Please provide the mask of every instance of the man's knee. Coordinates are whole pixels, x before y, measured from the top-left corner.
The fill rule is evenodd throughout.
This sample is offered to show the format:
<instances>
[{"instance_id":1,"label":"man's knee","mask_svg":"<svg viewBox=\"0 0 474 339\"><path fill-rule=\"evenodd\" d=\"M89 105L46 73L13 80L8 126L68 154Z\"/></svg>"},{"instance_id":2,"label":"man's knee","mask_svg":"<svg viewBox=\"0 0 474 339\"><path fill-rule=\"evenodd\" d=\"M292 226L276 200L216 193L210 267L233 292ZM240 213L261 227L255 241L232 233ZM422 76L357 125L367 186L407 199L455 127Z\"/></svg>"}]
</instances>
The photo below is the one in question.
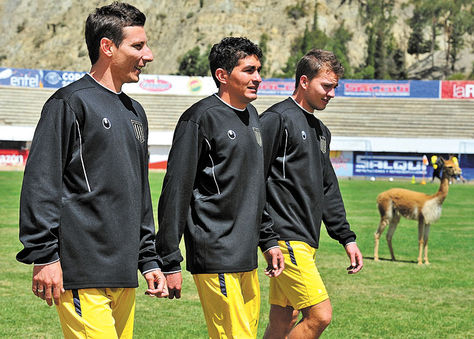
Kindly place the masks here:
<instances>
[{"instance_id":1,"label":"man's knee","mask_svg":"<svg viewBox=\"0 0 474 339\"><path fill-rule=\"evenodd\" d=\"M321 303L310 307L304 310L303 311L303 321L307 322L307 326L315 332L321 332L328 327L332 319L332 307L329 301L330 300L326 300Z\"/></svg>"},{"instance_id":2,"label":"man's knee","mask_svg":"<svg viewBox=\"0 0 474 339\"><path fill-rule=\"evenodd\" d=\"M294 310L290 307L282 307L274 305L271 305L271 308L269 317L269 321L264 338L266 339L281 338L285 338L293 326L295 322L293 321L294 317Z\"/></svg>"}]
</instances>

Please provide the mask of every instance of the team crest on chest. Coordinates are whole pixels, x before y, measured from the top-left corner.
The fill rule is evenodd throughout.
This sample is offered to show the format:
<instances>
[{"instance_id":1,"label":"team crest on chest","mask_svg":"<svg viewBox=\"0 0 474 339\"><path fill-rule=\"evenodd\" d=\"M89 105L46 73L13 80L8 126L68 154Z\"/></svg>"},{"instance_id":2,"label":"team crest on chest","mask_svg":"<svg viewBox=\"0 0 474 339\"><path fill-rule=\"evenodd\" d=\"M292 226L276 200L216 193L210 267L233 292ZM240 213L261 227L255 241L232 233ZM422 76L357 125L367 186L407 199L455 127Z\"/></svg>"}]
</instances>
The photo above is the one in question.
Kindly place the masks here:
<instances>
[{"instance_id":1,"label":"team crest on chest","mask_svg":"<svg viewBox=\"0 0 474 339\"><path fill-rule=\"evenodd\" d=\"M301 135L303 140L306 140L307 136L305 131L301 131Z\"/></svg>"},{"instance_id":2,"label":"team crest on chest","mask_svg":"<svg viewBox=\"0 0 474 339\"><path fill-rule=\"evenodd\" d=\"M107 118L103 118L102 120L102 124L105 129L110 129L111 127L111 123L109 119Z\"/></svg>"},{"instance_id":3,"label":"team crest on chest","mask_svg":"<svg viewBox=\"0 0 474 339\"><path fill-rule=\"evenodd\" d=\"M325 154L327 150L327 143L326 138L325 136L321 136L320 139L320 148L321 152Z\"/></svg>"},{"instance_id":4,"label":"team crest on chest","mask_svg":"<svg viewBox=\"0 0 474 339\"><path fill-rule=\"evenodd\" d=\"M137 139L140 143L144 143L145 141L145 135L143 127L143 124L140 122L135 120L131 120L132 126L134 130L135 135Z\"/></svg>"},{"instance_id":5,"label":"team crest on chest","mask_svg":"<svg viewBox=\"0 0 474 339\"><path fill-rule=\"evenodd\" d=\"M256 140L260 147L262 147L262 140L261 133L259 128L253 127L254 135L255 133Z\"/></svg>"},{"instance_id":6,"label":"team crest on chest","mask_svg":"<svg viewBox=\"0 0 474 339\"><path fill-rule=\"evenodd\" d=\"M234 140L236 138L236 134L233 130L229 130L227 133L228 137L232 140Z\"/></svg>"}]
</instances>

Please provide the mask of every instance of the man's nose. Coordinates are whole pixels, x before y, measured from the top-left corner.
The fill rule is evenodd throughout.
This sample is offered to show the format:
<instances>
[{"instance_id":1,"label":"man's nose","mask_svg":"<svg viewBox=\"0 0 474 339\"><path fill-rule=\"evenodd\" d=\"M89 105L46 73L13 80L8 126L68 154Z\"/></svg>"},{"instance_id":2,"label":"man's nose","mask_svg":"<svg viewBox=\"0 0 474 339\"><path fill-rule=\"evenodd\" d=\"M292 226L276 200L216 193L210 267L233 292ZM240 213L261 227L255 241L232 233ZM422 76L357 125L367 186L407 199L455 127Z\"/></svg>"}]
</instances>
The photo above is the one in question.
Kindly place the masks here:
<instances>
[{"instance_id":1,"label":"man's nose","mask_svg":"<svg viewBox=\"0 0 474 339\"><path fill-rule=\"evenodd\" d=\"M143 60L146 62L152 62L154 59L153 54L151 50L148 46L145 46L144 51Z\"/></svg>"},{"instance_id":2,"label":"man's nose","mask_svg":"<svg viewBox=\"0 0 474 339\"><path fill-rule=\"evenodd\" d=\"M253 81L255 81L259 83L263 82L262 81L262 79L259 71L257 71L254 73L254 77Z\"/></svg>"},{"instance_id":3,"label":"man's nose","mask_svg":"<svg viewBox=\"0 0 474 339\"><path fill-rule=\"evenodd\" d=\"M332 88L328 93L327 91L327 96L331 98L334 98L335 96L335 88Z\"/></svg>"}]
</instances>

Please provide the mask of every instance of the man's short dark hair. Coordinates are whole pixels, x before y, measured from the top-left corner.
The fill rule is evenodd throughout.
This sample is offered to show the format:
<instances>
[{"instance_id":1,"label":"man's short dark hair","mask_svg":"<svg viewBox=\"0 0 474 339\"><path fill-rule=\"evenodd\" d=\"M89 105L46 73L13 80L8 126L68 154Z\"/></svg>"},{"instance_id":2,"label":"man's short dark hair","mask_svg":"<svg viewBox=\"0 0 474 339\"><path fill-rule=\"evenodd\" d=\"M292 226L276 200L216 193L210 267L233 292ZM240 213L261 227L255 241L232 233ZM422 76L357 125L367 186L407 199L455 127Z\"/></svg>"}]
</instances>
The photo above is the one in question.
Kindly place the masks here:
<instances>
[{"instance_id":1,"label":"man's short dark hair","mask_svg":"<svg viewBox=\"0 0 474 339\"><path fill-rule=\"evenodd\" d=\"M300 81L301 76L305 75L309 80L317 76L322 69L332 71L340 78L342 78L344 74L344 69L342 65L338 60L336 56L332 52L324 50L318 49L312 49L303 56L297 64L295 80L295 90L298 86Z\"/></svg>"},{"instance_id":2,"label":"man's short dark hair","mask_svg":"<svg viewBox=\"0 0 474 339\"><path fill-rule=\"evenodd\" d=\"M123 28L130 26L144 26L146 19L145 15L140 10L129 4L115 1L112 4L98 8L92 13L88 17L86 21L85 32L85 37L92 66L96 63L99 58L100 41L103 37L110 39L117 47L123 42Z\"/></svg>"},{"instance_id":3,"label":"man's short dark hair","mask_svg":"<svg viewBox=\"0 0 474 339\"><path fill-rule=\"evenodd\" d=\"M234 67L238 65L239 60L251 55L255 55L260 61L263 55L261 50L258 45L255 44L246 38L242 37L226 37L212 47L208 58L210 65L211 73L217 87L219 87L220 83L216 77L215 73L218 68L221 68L225 70L230 74L234 68Z\"/></svg>"}]
</instances>

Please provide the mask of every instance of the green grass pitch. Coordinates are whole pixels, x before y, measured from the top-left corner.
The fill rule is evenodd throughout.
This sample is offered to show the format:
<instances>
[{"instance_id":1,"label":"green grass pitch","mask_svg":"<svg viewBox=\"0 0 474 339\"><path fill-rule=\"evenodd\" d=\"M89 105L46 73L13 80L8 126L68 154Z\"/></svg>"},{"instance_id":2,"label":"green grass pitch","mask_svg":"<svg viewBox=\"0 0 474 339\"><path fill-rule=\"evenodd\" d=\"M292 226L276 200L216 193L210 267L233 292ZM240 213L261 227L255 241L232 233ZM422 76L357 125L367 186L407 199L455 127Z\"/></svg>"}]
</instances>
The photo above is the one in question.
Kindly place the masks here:
<instances>
[{"instance_id":1,"label":"green grass pitch","mask_svg":"<svg viewBox=\"0 0 474 339\"><path fill-rule=\"evenodd\" d=\"M382 191L392 187L402 187L433 194L438 188L437 184L414 185L407 181L400 182L352 180L343 179L340 184L349 220L358 237L357 242L364 255L365 268L358 275L347 275L345 269L349 263L342 247L335 241L329 238L323 228L320 248L317 253L317 263L330 295L333 308L333 321L322 337L330 338L474 338L474 276L473 272L474 242L474 185L453 184L444 205L441 219L431 227L429 243L429 256L431 265L417 266L416 261L418 250L416 222L402 219L392 240L398 262L385 261L373 262L373 234L377 227L379 218L374 199ZM18 240L18 209L22 172L0 172L0 338L62 338L61 331L56 311L31 293L31 267L16 262L15 257L21 246ZM207 338L207 332L198 297L191 275L185 271L182 299L178 300L159 300L144 296L145 284L142 278L137 293L137 303L135 321L135 338ZM263 275L263 258L261 255L259 271L262 295L259 338L263 337L268 315L268 278ZM152 172L150 176L155 213L164 173ZM384 234L380 246L380 257L386 259L390 257Z\"/></svg>"}]
</instances>

